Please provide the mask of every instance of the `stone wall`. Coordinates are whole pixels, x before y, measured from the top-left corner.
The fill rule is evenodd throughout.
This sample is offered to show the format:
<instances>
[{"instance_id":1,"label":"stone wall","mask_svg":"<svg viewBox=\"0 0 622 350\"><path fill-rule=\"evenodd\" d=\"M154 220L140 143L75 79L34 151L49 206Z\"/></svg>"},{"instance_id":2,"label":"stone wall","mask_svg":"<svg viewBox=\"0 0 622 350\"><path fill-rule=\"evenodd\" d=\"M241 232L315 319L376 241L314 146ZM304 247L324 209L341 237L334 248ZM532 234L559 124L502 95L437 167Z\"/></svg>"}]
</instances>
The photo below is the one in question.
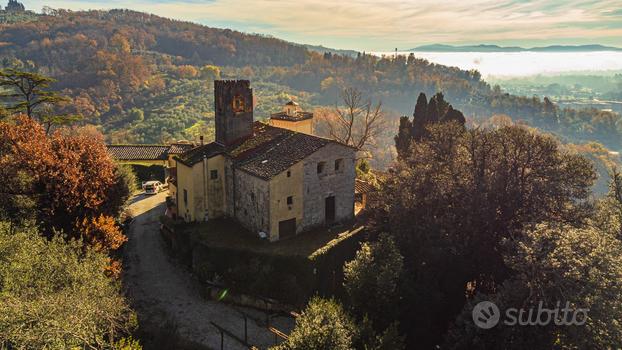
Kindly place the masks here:
<instances>
[{"instance_id":1,"label":"stone wall","mask_svg":"<svg viewBox=\"0 0 622 350\"><path fill-rule=\"evenodd\" d=\"M236 168L234 172L235 190L235 204L235 218L246 228L254 233L261 231L269 233L270 215L270 200L269 183Z\"/></svg>"},{"instance_id":2,"label":"stone wall","mask_svg":"<svg viewBox=\"0 0 622 350\"><path fill-rule=\"evenodd\" d=\"M331 143L311 155L304 160L304 185L303 194L304 198L303 207L304 216L302 224L304 230L325 224L325 199L330 196L335 196L335 221L342 221L350 219L354 216L354 189L356 173L355 168L355 149L334 143ZM335 163L337 159L342 159L342 169L335 172ZM318 162L325 162L324 169L321 175L317 173Z\"/></svg>"}]
</instances>

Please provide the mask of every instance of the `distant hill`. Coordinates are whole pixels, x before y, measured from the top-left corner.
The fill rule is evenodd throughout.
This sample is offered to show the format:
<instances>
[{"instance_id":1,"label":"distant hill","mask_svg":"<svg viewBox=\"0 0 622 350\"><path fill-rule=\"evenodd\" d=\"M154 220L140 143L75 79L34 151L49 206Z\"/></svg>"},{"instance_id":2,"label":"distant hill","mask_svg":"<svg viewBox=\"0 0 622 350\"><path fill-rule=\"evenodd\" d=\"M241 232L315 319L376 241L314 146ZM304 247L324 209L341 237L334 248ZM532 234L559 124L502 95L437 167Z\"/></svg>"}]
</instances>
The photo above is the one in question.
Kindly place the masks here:
<instances>
[{"instance_id":1,"label":"distant hill","mask_svg":"<svg viewBox=\"0 0 622 350\"><path fill-rule=\"evenodd\" d=\"M310 51L312 51L317 52L322 54L327 53L337 54L340 55L352 57L356 57L360 52L354 50L350 50L340 49L329 48L319 45L302 45Z\"/></svg>"},{"instance_id":2,"label":"distant hill","mask_svg":"<svg viewBox=\"0 0 622 350\"><path fill-rule=\"evenodd\" d=\"M377 141L372 165L379 168L391 162L391 149L399 115L411 115L418 95L421 91L430 96L442 90L446 100L473 120L490 117L495 114L505 114L574 142L598 141L615 150L622 150L622 116L598 110L576 110L562 109L538 98L514 96L482 80L479 72L436 64L421 58L403 55L382 57L362 53L296 44L268 36L248 34L228 29L219 29L128 10L93 11L49 10L31 20L0 23L0 67L36 70L59 80L53 87L73 99L63 112L81 114L85 122L99 126L111 143L160 143L183 139L198 140L200 135L210 137L214 131L213 79L250 79L258 101L254 117L261 119L280 109L285 102L294 99L306 110L324 106L331 108L341 100L340 92L343 87L355 87L372 100L381 102L394 123ZM481 50L517 50L486 45L477 47Z\"/></svg>"},{"instance_id":3,"label":"distant hill","mask_svg":"<svg viewBox=\"0 0 622 350\"><path fill-rule=\"evenodd\" d=\"M532 52L578 52L601 51L622 51L622 48L606 46L596 44L592 45L554 45L542 47L525 48L516 46L506 47L495 45L488 45L484 44L478 45L470 45L458 46L439 44L419 46L408 51L448 52L519 52L523 51Z\"/></svg>"}]
</instances>

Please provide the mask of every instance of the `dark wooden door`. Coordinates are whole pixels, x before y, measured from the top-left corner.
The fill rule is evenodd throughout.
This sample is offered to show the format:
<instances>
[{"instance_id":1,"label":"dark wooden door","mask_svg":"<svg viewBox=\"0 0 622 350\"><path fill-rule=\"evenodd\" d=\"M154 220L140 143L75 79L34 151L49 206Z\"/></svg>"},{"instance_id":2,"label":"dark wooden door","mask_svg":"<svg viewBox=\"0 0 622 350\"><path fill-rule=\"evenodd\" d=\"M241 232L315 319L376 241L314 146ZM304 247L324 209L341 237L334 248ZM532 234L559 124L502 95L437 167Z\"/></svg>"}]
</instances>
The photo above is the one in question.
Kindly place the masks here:
<instances>
[{"instance_id":1,"label":"dark wooden door","mask_svg":"<svg viewBox=\"0 0 622 350\"><path fill-rule=\"evenodd\" d=\"M325 220L326 224L330 224L334 222L335 220L335 198L334 196L330 196L325 199Z\"/></svg>"},{"instance_id":2,"label":"dark wooden door","mask_svg":"<svg viewBox=\"0 0 622 350\"><path fill-rule=\"evenodd\" d=\"M296 219L295 218L291 219L282 221L279 222L279 239L281 239L293 236L296 234Z\"/></svg>"}]
</instances>

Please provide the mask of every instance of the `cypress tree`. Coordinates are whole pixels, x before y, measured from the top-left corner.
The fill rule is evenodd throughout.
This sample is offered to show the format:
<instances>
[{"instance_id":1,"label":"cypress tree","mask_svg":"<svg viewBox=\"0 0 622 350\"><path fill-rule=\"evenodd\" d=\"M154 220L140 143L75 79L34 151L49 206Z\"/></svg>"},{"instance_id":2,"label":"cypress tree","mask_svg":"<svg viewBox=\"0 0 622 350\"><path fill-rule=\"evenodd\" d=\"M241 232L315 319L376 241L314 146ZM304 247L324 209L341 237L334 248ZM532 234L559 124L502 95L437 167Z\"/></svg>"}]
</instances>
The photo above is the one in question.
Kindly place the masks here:
<instances>
[{"instance_id":1,"label":"cypress tree","mask_svg":"<svg viewBox=\"0 0 622 350\"><path fill-rule=\"evenodd\" d=\"M418 97L417 101L413 115L412 127L412 131L411 133L413 138L418 141L423 137L425 130L425 126L427 122L428 118L427 114L428 106L427 98L424 93L420 93Z\"/></svg>"},{"instance_id":2,"label":"cypress tree","mask_svg":"<svg viewBox=\"0 0 622 350\"><path fill-rule=\"evenodd\" d=\"M412 132L413 130L413 125L407 116L400 117L399 129L398 134L394 137L396 149L399 157L402 158L406 157L409 148L413 138Z\"/></svg>"},{"instance_id":3,"label":"cypress tree","mask_svg":"<svg viewBox=\"0 0 622 350\"><path fill-rule=\"evenodd\" d=\"M440 119L439 109L439 105L437 99L437 94L430 99L427 110L427 122L430 123L435 123L439 121Z\"/></svg>"}]
</instances>

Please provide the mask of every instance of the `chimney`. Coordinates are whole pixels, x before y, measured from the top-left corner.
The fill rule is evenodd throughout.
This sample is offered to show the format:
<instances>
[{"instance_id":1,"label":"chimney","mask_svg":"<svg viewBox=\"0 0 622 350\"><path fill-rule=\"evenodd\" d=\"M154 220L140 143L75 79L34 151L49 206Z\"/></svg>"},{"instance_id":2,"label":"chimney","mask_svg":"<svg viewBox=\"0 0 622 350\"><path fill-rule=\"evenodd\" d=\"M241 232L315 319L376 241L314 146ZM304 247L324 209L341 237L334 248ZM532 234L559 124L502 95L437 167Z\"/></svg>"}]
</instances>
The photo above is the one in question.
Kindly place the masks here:
<instances>
[{"instance_id":1,"label":"chimney","mask_svg":"<svg viewBox=\"0 0 622 350\"><path fill-rule=\"evenodd\" d=\"M202 146L204 143L204 136L202 135L200 135L200 145Z\"/></svg>"}]
</instances>

